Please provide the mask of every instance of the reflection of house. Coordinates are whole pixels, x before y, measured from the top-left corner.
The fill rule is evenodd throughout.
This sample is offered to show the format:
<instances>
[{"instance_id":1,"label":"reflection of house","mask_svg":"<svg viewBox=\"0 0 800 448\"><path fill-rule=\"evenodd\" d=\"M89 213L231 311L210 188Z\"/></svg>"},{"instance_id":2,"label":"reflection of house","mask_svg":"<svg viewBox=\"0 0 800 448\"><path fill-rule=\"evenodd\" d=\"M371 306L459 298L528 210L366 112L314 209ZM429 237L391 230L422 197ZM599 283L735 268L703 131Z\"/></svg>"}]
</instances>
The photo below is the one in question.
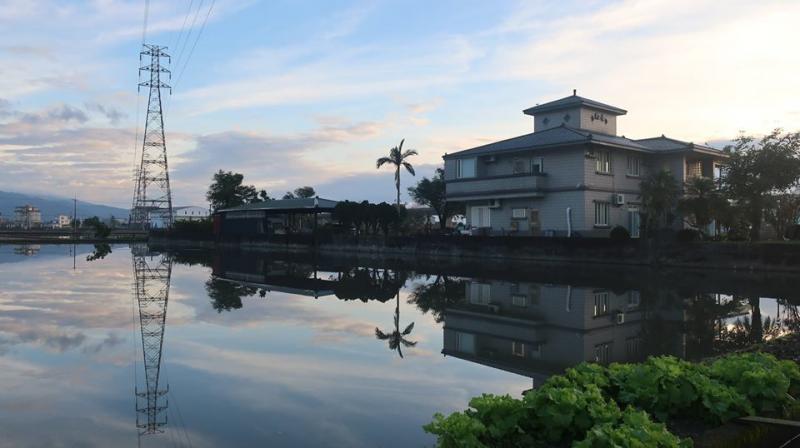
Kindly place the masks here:
<instances>
[{"instance_id":1,"label":"reflection of house","mask_svg":"<svg viewBox=\"0 0 800 448\"><path fill-rule=\"evenodd\" d=\"M535 382L583 361L593 361L603 363L638 360L649 354L644 341L647 332L646 321L656 317L642 306L639 291L627 291L621 294L605 289L521 282L471 281L467 284L465 301L447 308L444 314L444 354L532 377ZM662 344L662 353L681 354L683 341L680 332L672 332L669 340ZM681 322L683 313L668 311L658 316L661 321Z\"/></svg>"},{"instance_id":2,"label":"reflection of house","mask_svg":"<svg viewBox=\"0 0 800 448\"><path fill-rule=\"evenodd\" d=\"M718 165L727 157L723 152L707 146L675 140L664 136L636 140L617 135L617 117L627 114L626 110L574 95L526 109L524 113L533 117L533 133L445 155L445 177L448 202L461 202L465 204L468 223L471 227L492 233L514 233L532 235L566 235L576 233L586 236L606 236L612 227L619 225L628 228L634 237L639 231L640 181L647 175L661 169L668 169L680 185L697 176L716 177L719 171Z\"/></svg>"},{"instance_id":3,"label":"reflection of house","mask_svg":"<svg viewBox=\"0 0 800 448\"><path fill-rule=\"evenodd\" d=\"M337 282L321 278L313 266L304 266L277 261L267 264L264 259L258 259L249 264L231 263L226 266L215 266L213 272L214 278L232 282L245 286L262 289L268 292L275 291L318 298L324 296L333 295Z\"/></svg>"},{"instance_id":4,"label":"reflection of house","mask_svg":"<svg viewBox=\"0 0 800 448\"><path fill-rule=\"evenodd\" d=\"M310 235L320 226L330 222L330 217L337 203L336 201L319 198L301 198L295 199L265 201L217 211L214 216L214 231L216 236L224 238L233 237L268 237L272 235L303 234Z\"/></svg>"}]
</instances>

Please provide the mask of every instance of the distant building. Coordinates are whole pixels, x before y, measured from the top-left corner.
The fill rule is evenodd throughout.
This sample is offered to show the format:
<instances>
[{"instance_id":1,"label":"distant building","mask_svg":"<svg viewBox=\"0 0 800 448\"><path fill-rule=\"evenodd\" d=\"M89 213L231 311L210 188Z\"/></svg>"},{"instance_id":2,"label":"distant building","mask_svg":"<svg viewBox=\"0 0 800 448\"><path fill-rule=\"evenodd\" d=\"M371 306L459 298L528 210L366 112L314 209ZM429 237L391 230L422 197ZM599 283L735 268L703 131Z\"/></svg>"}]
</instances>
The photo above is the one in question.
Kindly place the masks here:
<instances>
[{"instance_id":1,"label":"distant building","mask_svg":"<svg viewBox=\"0 0 800 448\"><path fill-rule=\"evenodd\" d=\"M15 226L27 229L40 227L42 223L41 218L41 212L39 208L38 208L28 204L15 208Z\"/></svg>"},{"instance_id":2,"label":"distant building","mask_svg":"<svg viewBox=\"0 0 800 448\"><path fill-rule=\"evenodd\" d=\"M284 200L273 200L257 203L248 204L237 207L218 210L214 216L214 234L221 238L268 238L274 235L313 235L318 227L324 226L332 221L332 214L338 201L320 198L297 198Z\"/></svg>"},{"instance_id":3,"label":"distant building","mask_svg":"<svg viewBox=\"0 0 800 448\"><path fill-rule=\"evenodd\" d=\"M54 221L55 227L60 228L67 228L71 226L72 220L70 216L64 215L58 215Z\"/></svg>"},{"instance_id":4,"label":"distant building","mask_svg":"<svg viewBox=\"0 0 800 448\"><path fill-rule=\"evenodd\" d=\"M204 207L194 206L182 206L173 208L173 218L175 222L186 221L198 221L208 219L210 215L208 209Z\"/></svg>"}]
</instances>

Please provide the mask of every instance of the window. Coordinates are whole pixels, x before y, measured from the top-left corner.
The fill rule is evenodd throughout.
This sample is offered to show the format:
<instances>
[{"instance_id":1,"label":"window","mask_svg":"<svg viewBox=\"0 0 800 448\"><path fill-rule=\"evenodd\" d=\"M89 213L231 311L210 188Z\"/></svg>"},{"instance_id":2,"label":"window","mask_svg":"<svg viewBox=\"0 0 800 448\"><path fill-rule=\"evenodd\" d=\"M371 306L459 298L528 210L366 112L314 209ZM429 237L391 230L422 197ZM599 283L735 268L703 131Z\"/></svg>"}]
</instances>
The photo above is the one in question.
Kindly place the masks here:
<instances>
[{"instance_id":1,"label":"window","mask_svg":"<svg viewBox=\"0 0 800 448\"><path fill-rule=\"evenodd\" d=\"M543 158L541 157L537 157L532 160L531 165L531 172L535 174L539 174L544 173Z\"/></svg>"},{"instance_id":2,"label":"window","mask_svg":"<svg viewBox=\"0 0 800 448\"><path fill-rule=\"evenodd\" d=\"M471 178L476 176L476 159L472 158L467 159L456 159L456 178Z\"/></svg>"},{"instance_id":3,"label":"window","mask_svg":"<svg viewBox=\"0 0 800 448\"><path fill-rule=\"evenodd\" d=\"M520 307L523 308L527 307L528 302L528 298L526 295L522 294L513 294L512 297L512 305L516 307Z\"/></svg>"},{"instance_id":4,"label":"window","mask_svg":"<svg viewBox=\"0 0 800 448\"><path fill-rule=\"evenodd\" d=\"M530 228L532 232L536 232L540 231L540 217L539 210L533 209L530 212L530 217L529 222Z\"/></svg>"},{"instance_id":5,"label":"window","mask_svg":"<svg viewBox=\"0 0 800 448\"><path fill-rule=\"evenodd\" d=\"M535 284L531 284L529 288L529 292L530 300L531 305L538 306L540 297L541 295L541 288L539 285Z\"/></svg>"},{"instance_id":6,"label":"window","mask_svg":"<svg viewBox=\"0 0 800 448\"><path fill-rule=\"evenodd\" d=\"M490 303L491 299L491 285L489 284L472 282L469 285L469 303L477 305L486 305Z\"/></svg>"},{"instance_id":7,"label":"window","mask_svg":"<svg viewBox=\"0 0 800 448\"><path fill-rule=\"evenodd\" d=\"M638 209L628 209L628 228L631 238L640 238L641 220L640 214Z\"/></svg>"},{"instance_id":8,"label":"window","mask_svg":"<svg viewBox=\"0 0 800 448\"><path fill-rule=\"evenodd\" d=\"M596 172L601 173L609 174L612 172L611 167L611 151L598 151L596 154Z\"/></svg>"},{"instance_id":9,"label":"window","mask_svg":"<svg viewBox=\"0 0 800 448\"><path fill-rule=\"evenodd\" d=\"M595 345L594 358L594 362L602 364L607 364L610 360L612 344L611 342L608 342Z\"/></svg>"},{"instance_id":10,"label":"window","mask_svg":"<svg viewBox=\"0 0 800 448\"><path fill-rule=\"evenodd\" d=\"M456 332L456 350L465 353L471 354L475 354L475 335L470 333Z\"/></svg>"},{"instance_id":11,"label":"window","mask_svg":"<svg viewBox=\"0 0 800 448\"><path fill-rule=\"evenodd\" d=\"M470 220L470 226L477 228L482 228L491 227L490 218L490 208L487 206L473 206L469 208L471 213Z\"/></svg>"},{"instance_id":12,"label":"window","mask_svg":"<svg viewBox=\"0 0 800 448\"><path fill-rule=\"evenodd\" d=\"M525 344L521 342L513 341L512 342L512 353L514 356L521 357L525 357Z\"/></svg>"},{"instance_id":13,"label":"window","mask_svg":"<svg viewBox=\"0 0 800 448\"><path fill-rule=\"evenodd\" d=\"M702 161L686 161L686 180L694 178L702 177L703 173L702 172Z\"/></svg>"},{"instance_id":14,"label":"window","mask_svg":"<svg viewBox=\"0 0 800 448\"><path fill-rule=\"evenodd\" d=\"M639 360L641 357L641 337L632 337L626 338L626 354L628 362Z\"/></svg>"},{"instance_id":15,"label":"window","mask_svg":"<svg viewBox=\"0 0 800 448\"><path fill-rule=\"evenodd\" d=\"M513 160L512 165L512 170L513 174L521 174L528 173L530 166L527 160L518 158Z\"/></svg>"},{"instance_id":16,"label":"window","mask_svg":"<svg viewBox=\"0 0 800 448\"><path fill-rule=\"evenodd\" d=\"M627 170L626 174L632 176L637 176L637 177L641 175L641 158L634 156L627 156Z\"/></svg>"},{"instance_id":17,"label":"window","mask_svg":"<svg viewBox=\"0 0 800 448\"><path fill-rule=\"evenodd\" d=\"M628 294L628 308L631 309L638 308L640 304L641 299L640 296L640 291L636 290L631 290Z\"/></svg>"},{"instance_id":18,"label":"window","mask_svg":"<svg viewBox=\"0 0 800 448\"><path fill-rule=\"evenodd\" d=\"M512 218L515 219L526 219L527 217L527 208L513 208L512 211Z\"/></svg>"},{"instance_id":19,"label":"window","mask_svg":"<svg viewBox=\"0 0 800 448\"><path fill-rule=\"evenodd\" d=\"M595 200L594 207L595 222L594 225L597 226L609 226L610 202L596 201Z\"/></svg>"},{"instance_id":20,"label":"window","mask_svg":"<svg viewBox=\"0 0 800 448\"><path fill-rule=\"evenodd\" d=\"M609 313L609 294L606 290L601 292L594 292L594 301L593 316L596 317L606 315Z\"/></svg>"}]
</instances>

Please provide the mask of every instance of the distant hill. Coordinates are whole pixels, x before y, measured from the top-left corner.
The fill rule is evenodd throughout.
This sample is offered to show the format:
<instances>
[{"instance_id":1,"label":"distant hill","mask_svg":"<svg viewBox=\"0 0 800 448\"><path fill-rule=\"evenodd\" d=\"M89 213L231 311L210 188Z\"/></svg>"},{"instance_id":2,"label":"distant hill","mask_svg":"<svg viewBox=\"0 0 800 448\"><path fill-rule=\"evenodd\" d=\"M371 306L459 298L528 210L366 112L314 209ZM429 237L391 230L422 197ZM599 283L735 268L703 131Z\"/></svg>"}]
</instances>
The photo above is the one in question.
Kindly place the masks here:
<instances>
[{"instance_id":1,"label":"distant hill","mask_svg":"<svg viewBox=\"0 0 800 448\"><path fill-rule=\"evenodd\" d=\"M28 204L38 207L41 211L43 221L49 221L61 214L65 215L72 216L73 212L73 199L45 196L39 196L35 195L0 191L0 216L8 220L13 220L15 207ZM127 219L130 210L86 202L78 200L77 205L79 218L83 218L95 216L102 218L114 217Z\"/></svg>"}]
</instances>

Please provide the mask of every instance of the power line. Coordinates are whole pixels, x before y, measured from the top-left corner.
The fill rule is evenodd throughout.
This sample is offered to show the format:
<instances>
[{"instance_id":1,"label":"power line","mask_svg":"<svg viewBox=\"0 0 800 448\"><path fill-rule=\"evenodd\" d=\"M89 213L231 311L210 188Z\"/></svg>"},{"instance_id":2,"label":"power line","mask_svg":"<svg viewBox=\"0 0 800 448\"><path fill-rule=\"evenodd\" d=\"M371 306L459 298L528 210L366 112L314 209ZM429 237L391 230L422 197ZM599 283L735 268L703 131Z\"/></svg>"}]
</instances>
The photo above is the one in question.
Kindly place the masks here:
<instances>
[{"instance_id":1,"label":"power line","mask_svg":"<svg viewBox=\"0 0 800 448\"><path fill-rule=\"evenodd\" d=\"M188 18L191 14L193 4L195 0L190 0L188 9L184 18L183 23L172 48L176 51L179 44L180 44L181 38L185 29ZM177 52L176 55L177 58Z\"/></svg>"},{"instance_id":2,"label":"power line","mask_svg":"<svg viewBox=\"0 0 800 448\"><path fill-rule=\"evenodd\" d=\"M178 52L176 58L175 67L179 66L184 54L186 46L191 37L191 35L194 29L201 10L205 1L206 0L200 0L197 9L194 14L194 17L185 37L183 44L180 47L180 49L176 48Z\"/></svg>"},{"instance_id":3,"label":"power line","mask_svg":"<svg viewBox=\"0 0 800 448\"><path fill-rule=\"evenodd\" d=\"M188 65L189 61L191 58L199 40L204 30L211 13L215 4L216 0L212 0L211 4L206 15L199 31L192 46L188 56L187 57L182 68L181 69L176 80L173 84L175 87L180 82L183 73Z\"/></svg>"}]
</instances>

